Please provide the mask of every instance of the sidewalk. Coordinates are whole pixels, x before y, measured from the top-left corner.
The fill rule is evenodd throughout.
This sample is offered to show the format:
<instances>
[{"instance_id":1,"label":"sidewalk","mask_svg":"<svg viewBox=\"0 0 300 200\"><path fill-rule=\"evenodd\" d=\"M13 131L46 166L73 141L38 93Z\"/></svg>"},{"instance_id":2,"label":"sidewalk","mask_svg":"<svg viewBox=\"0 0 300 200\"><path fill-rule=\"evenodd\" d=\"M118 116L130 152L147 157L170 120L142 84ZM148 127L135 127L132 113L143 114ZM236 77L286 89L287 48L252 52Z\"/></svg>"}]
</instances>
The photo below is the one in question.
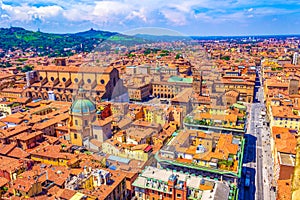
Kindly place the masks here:
<instances>
[{"instance_id":1,"label":"sidewalk","mask_svg":"<svg viewBox=\"0 0 300 200\"><path fill-rule=\"evenodd\" d=\"M272 185L273 173L273 159L271 151L271 143L270 139L271 135L269 127L266 125L262 125L261 133L262 141L262 156L263 170L264 190L264 199L267 200L274 200L276 199L274 194L275 193L270 190ZM262 93L261 99L263 100L263 88L262 90L261 88L260 93ZM269 137L268 134L268 133L270 133Z\"/></svg>"}]
</instances>

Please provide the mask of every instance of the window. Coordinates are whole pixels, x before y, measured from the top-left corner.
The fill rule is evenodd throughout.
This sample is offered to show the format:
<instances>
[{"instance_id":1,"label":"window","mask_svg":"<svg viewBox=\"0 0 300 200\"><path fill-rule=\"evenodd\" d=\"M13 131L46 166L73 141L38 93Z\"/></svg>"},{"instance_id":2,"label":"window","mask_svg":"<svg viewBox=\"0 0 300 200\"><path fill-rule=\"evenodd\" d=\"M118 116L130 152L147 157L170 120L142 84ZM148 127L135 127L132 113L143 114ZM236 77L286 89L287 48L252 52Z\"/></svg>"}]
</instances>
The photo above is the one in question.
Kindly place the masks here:
<instances>
[{"instance_id":1,"label":"window","mask_svg":"<svg viewBox=\"0 0 300 200\"><path fill-rule=\"evenodd\" d=\"M54 77L51 77L51 81L54 81Z\"/></svg>"},{"instance_id":2,"label":"window","mask_svg":"<svg viewBox=\"0 0 300 200\"><path fill-rule=\"evenodd\" d=\"M88 121L87 120L83 121L85 122L85 126L89 125L88 124Z\"/></svg>"},{"instance_id":3,"label":"window","mask_svg":"<svg viewBox=\"0 0 300 200\"><path fill-rule=\"evenodd\" d=\"M87 79L87 81L90 85L91 82L91 79Z\"/></svg>"},{"instance_id":4,"label":"window","mask_svg":"<svg viewBox=\"0 0 300 200\"><path fill-rule=\"evenodd\" d=\"M76 78L73 80L77 83L78 82L78 78Z\"/></svg>"},{"instance_id":5,"label":"window","mask_svg":"<svg viewBox=\"0 0 300 200\"><path fill-rule=\"evenodd\" d=\"M63 82L66 82L66 78L64 76L62 79Z\"/></svg>"},{"instance_id":6,"label":"window","mask_svg":"<svg viewBox=\"0 0 300 200\"><path fill-rule=\"evenodd\" d=\"M181 194L177 194L176 196L177 198L181 198Z\"/></svg>"},{"instance_id":7,"label":"window","mask_svg":"<svg viewBox=\"0 0 300 200\"><path fill-rule=\"evenodd\" d=\"M74 133L74 139L77 139L77 135L78 134Z\"/></svg>"},{"instance_id":8,"label":"window","mask_svg":"<svg viewBox=\"0 0 300 200\"><path fill-rule=\"evenodd\" d=\"M42 80L43 80L43 77L41 75L39 79Z\"/></svg>"},{"instance_id":9,"label":"window","mask_svg":"<svg viewBox=\"0 0 300 200\"><path fill-rule=\"evenodd\" d=\"M102 78L100 81L101 84L105 84L105 82Z\"/></svg>"},{"instance_id":10,"label":"window","mask_svg":"<svg viewBox=\"0 0 300 200\"><path fill-rule=\"evenodd\" d=\"M78 125L78 120L75 120L75 125Z\"/></svg>"},{"instance_id":11,"label":"window","mask_svg":"<svg viewBox=\"0 0 300 200\"><path fill-rule=\"evenodd\" d=\"M98 139L97 135L94 135L96 140L97 139Z\"/></svg>"}]
</instances>

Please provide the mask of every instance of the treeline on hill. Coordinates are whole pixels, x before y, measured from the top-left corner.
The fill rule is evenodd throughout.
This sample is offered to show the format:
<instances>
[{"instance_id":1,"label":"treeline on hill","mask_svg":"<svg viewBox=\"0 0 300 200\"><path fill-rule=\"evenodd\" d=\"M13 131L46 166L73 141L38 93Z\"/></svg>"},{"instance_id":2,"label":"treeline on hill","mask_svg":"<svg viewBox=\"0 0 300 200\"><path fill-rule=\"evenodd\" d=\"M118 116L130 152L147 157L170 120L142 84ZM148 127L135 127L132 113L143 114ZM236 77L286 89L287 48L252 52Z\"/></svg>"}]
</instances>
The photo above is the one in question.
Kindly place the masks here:
<instances>
[{"instance_id":1,"label":"treeline on hill","mask_svg":"<svg viewBox=\"0 0 300 200\"><path fill-rule=\"evenodd\" d=\"M20 49L25 52L33 51L35 55L40 56L47 56L51 57L62 56L69 56L73 54L73 52L79 53L82 52L90 52L95 49L97 45L105 40L109 40L111 42L117 42L129 44L139 43L144 42L140 39L136 39L132 37L123 35L117 33L104 31L97 31L92 29L88 31L72 34L57 34L29 31L22 28L16 27L9 28L0 28L0 49L2 49L6 52L9 50L13 51ZM0 57L4 57L5 53L0 53Z\"/></svg>"}]
</instances>

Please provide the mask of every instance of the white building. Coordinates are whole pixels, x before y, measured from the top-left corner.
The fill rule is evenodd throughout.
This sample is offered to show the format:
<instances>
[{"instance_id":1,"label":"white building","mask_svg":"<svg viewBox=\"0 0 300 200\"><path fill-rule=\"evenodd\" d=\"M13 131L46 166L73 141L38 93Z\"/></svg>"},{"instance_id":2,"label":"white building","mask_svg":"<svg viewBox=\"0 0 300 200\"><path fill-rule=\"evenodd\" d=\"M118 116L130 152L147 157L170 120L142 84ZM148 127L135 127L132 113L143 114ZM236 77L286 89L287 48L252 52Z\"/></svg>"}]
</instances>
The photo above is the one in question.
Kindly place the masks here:
<instances>
[{"instance_id":1,"label":"white building","mask_svg":"<svg viewBox=\"0 0 300 200\"><path fill-rule=\"evenodd\" d=\"M293 57L292 64L297 65L298 63L298 56L299 58L298 52L295 52L293 55Z\"/></svg>"}]
</instances>

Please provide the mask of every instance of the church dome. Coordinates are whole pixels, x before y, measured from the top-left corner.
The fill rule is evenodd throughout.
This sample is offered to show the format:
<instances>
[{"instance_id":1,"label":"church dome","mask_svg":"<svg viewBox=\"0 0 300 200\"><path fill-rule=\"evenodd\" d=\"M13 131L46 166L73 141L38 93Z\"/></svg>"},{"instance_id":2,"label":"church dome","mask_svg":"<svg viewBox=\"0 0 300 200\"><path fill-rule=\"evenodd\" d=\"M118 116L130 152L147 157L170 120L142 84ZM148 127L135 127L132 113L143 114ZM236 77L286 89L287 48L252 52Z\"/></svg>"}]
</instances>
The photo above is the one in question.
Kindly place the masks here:
<instances>
[{"instance_id":1,"label":"church dome","mask_svg":"<svg viewBox=\"0 0 300 200\"><path fill-rule=\"evenodd\" d=\"M84 114L94 112L96 111L96 107L95 107L94 103L87 99L79 99L74 101L71 107L71 112L73 113Z\"/></svg>"},{"instance_id":2,"label":"church dome","mask_svg":"<svg viewBox=\"0 0 300 200\"><path fill-rule=\"evenodd\" d=\"M94 103L90 100L84 97L83 91L81 90L79 90L79 98L78 98L73 102L70 111L71 109L71 113L82 114L87 114L92 113L96 111L96 107Z\"/></svg>"}]
</instances>

